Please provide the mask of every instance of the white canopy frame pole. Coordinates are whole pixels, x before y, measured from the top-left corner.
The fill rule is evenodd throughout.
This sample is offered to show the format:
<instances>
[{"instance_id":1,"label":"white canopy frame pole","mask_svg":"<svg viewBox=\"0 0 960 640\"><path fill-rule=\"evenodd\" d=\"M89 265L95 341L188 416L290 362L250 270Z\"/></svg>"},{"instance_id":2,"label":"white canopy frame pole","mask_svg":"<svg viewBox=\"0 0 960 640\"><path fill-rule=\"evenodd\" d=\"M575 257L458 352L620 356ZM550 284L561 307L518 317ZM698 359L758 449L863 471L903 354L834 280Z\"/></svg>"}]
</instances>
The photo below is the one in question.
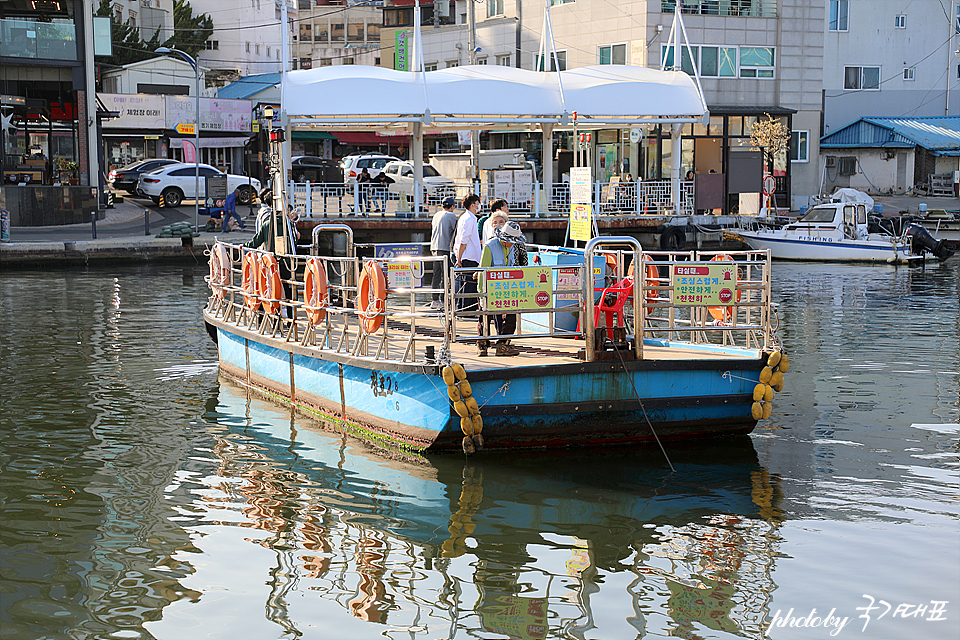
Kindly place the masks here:
<instances>
[{"instance_id":1,"label":"white canopy frame pole","mask_svg":"<svg viewBox=\"0 0 960 640\"><path fill-rule=\"evenodd\" d=\"M414 41L413 70L414 74L418 74L423 88L425 109L422 122L413 122L412 127L412 142L410 150L414 174L412 201L414 217L418 217L422 214L423 154L423 124L430 122L430 112L426 86L425 69L423 61L423 44L422 40L420 2L416 0L414 18Z\"/></svg>"},{"instance_id":2,"label":"white canopy frame pole","mask_svg":"<svg viewBox=\"0 0 960 640\"><path fill-rule=\"evenodd\" d=\"M709 113L701 83L697 60L694 55L683 23L681 11L681 3L676 3L675 8L674 18L668 40L673 53L673 63L672 70L682 71L682 51L680 41L681 33L683 38L683 44L688 52L694 73L695 84L703 113L703 122L706 126L709 122ZM673 123L671 130L671 195L676 215L681 215L680 179L681 165L681 143L680 139L683 125L679 123ZM666 70L666 56L662 56L661 65L661 70Z\"/></svg>"}]
</instances>

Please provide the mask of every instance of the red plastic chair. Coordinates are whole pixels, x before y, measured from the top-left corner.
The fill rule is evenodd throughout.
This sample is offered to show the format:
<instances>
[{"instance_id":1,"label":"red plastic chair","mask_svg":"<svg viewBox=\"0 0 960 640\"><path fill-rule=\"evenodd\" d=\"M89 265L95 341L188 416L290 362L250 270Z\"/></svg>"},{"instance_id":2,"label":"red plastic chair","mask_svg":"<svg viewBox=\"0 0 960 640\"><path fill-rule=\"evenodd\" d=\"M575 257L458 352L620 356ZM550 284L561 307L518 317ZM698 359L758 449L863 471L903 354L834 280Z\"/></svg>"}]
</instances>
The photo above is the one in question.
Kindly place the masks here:
<instances>
[{"instance_id":1,"label":"red plastic chair","mask_svg":"<svg viewBox=\"0 0 960 640\"><path fill-rule=\"evenodd\" d=\"M599 301L595 306L595 323L601 316L601 311L604 315L606 321L603 326L608 328L619 327L625 327L623 309L627 301L633 295L633 276L627 276L619 282L603 289ZM599 322L596 327L600 327Z\"/></svg>"}]
</instances>

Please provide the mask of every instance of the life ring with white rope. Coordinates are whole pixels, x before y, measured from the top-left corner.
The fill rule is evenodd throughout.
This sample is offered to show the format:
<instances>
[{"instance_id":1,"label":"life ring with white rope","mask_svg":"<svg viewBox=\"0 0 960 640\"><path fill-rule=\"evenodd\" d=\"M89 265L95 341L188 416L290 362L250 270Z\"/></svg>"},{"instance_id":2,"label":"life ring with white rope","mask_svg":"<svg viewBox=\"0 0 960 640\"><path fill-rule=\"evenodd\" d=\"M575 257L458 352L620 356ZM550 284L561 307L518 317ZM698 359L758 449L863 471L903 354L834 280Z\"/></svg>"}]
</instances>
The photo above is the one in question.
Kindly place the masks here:
<instances>
[{"instance_id":1,"label":"life ring with white rope","mask_svg":"<svg viewBox=\"0 0 960 640\"><path fill-rule=\"evenodd\" d=\"M265 312L269 314L277 313L280 309L280 303L283 292L278 263L274 255L269 253L265 253L261 255L261 264L259 272L259 290L261 303Z\"/></svg>"},{"instance_id":2,"label":"life ring with white rope","mask_svg":"<svg viewBox=\"0 0 960 640\"><path fill-rule=\"evenodd\" d=\"M304 287L304 308L309 320L314 324L318 324L326 318L326 309L329 304L328 289L328 283L324 267L321 260L317 258L309 258L306 263Z\"/></svg>"},{"instance_id":3,"label":"life ring with white rope","mask_svg":"<svg viewBox=\"0 0 960 640\"><path fill-rule=\"evenodd\" d=\"M223 299L225 295L224 287L230 284L230 275L231 261L227 247L222 243L216 242L211 249L209 257L209 284L215 296L219 299Z\"/></svg>"},{"instance_id":4,"label":"life ring with white rope","mask_svg":"<svg viewBox=\"0 0 960 640\"><path fill-rule=\"evenodd\" d=\"M360 321L366 333L374 333L380 328L383 322L383 313L386 308L385 301L387 292L385 276L379 263L371 260L365 263L360 277L355 305L360 315Z\"/></svg>"},{"instance_id":5,"label":"life ring with white rope","mask_svg":"<svg viewBox=\"0 0 960 640\"><path fill-rule=\"evenodd\" d=\"M260 306L259 274L260 268L256 253L251 251L243 253L242 264L242 279L241 290L246 306L251 310L256 311Z\"/></svg>"}]
</instances>

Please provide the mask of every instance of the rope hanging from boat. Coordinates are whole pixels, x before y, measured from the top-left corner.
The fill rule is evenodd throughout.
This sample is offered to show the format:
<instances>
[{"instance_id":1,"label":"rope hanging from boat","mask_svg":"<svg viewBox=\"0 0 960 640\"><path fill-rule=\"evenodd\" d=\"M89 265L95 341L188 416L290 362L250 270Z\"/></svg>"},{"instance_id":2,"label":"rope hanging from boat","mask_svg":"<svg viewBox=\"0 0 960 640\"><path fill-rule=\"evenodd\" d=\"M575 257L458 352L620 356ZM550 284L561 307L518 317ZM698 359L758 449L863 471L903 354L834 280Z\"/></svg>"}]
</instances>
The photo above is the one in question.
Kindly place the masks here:
<instances>
[{"instance_id":1,"label":"rope hanging from boat","mask_svg":"<svg viewBox=\"0 0 960 640\"><path fill-rule=\"evenodd\" d=\"M627 376L630 382L640 406L645 419L651 431L665 458L672 473L675 473L675 469L648 416L643 405L640 395L637 389L632 375L627 369L624 361L619 349L614 349L619 358L624 372Z\"/></svg>"}]
</instances>

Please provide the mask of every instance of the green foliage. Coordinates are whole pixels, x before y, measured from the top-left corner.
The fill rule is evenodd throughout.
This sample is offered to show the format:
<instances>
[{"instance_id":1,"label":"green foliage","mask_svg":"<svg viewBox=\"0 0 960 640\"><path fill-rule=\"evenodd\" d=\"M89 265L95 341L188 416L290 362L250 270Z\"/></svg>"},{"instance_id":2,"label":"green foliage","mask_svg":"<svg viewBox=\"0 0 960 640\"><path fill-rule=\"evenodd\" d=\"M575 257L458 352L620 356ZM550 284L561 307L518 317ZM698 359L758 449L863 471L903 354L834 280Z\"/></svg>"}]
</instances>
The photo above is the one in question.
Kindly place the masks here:
<instances>
[{"instance_id":1,"label":"green foliage","mask_svg":"<svg viewBox=\"0 0 960 640\"><path fill-rule=\"evenodd\" d=\"M192 6L185 0L175 0L174 7L174 20L175 34L163 45L165 46L182 50L194 57L204 48L206 42L213 34L213 20L206 14L200 14L194 17Z\"/></svg>"},{"instance_id":2,"label":"green foliage","mask_svg":"<svg viewBox=\"0 0 960 640\"><path fill-rule=\"evenodd\" d=\"M113 48L112 63L119 66L156 57L155 49L161 46L180 49L194 57L204 48L206 40L213 34L213 21L207 14L193 15L193 8L187 0L174 0L174 35L164 42L160 42L160 31L159 27L149 41L143 41L140 36L140 29L125 22L119 22L113 12L110 0L101 0L96 15L110 17Z\"/></svg>"}]
</instances>

